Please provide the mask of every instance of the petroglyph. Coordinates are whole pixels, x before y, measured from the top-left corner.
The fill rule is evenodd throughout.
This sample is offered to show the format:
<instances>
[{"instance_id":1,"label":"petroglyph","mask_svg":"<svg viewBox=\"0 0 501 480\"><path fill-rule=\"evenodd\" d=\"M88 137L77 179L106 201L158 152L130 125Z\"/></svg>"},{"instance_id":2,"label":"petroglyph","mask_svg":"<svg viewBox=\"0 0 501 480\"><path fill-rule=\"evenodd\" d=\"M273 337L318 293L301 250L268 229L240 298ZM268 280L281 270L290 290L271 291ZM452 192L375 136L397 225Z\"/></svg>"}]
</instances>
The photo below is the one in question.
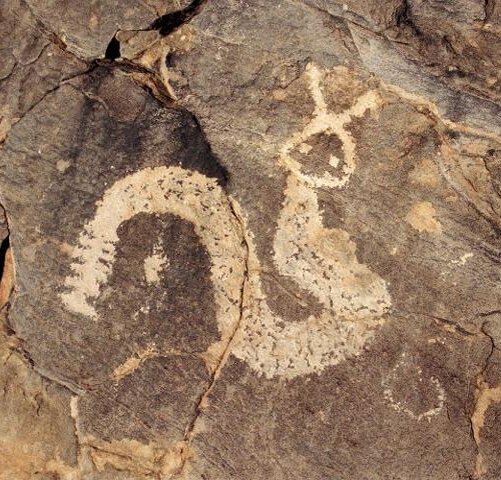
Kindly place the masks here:
<instances>
[{"instance_id":1,"label":"petroglyph","mask_svg":"<svg viewBox=\"0 0 501 480\"><path fill-rule=\"evenodd\" d=\"M323 306L322 314L297 322L290 322L271 311L262 287L259 273L261 269L252 238L246 226L245 216L235 200L229 200L215 181L200 174L177 167L146 168L120 180L107 190L97 206L95 217L86 226L74 251L73 275L66 279L67 292L61 295L65 306L73 312L98 319L94 303L112 271L119 224L139 213L172 213L193 223L212 260L211 278L216 294L218 328L222 337L217 350L223 351L240 318L240 288L244 284L241 328L234 337L231 352L259 373L269 378L280 376L288 378L321 371L327 366L336 364L351 356L359 354L390 307L391 300L384 280L358 261L355 254L356 246L345 230L324 228L320 209L314 187L340 188L346 185L356 166L355 141L345 125L382 103L376 92L370 91L357 98L350 108L338 114L328 113L320 85L322 74L315 66L309 64L306 73L310 81L310 90L316 106L312 119L301 132L293 135L280 150L280 163L290 171L285 192L285 201L278 219L278 226L273 244L275 265L281 274L290 277L301 287L312 293ZM297 146L307 156L310 151L307 142L313 135L336 135L341 143L343 158L327 155L325 161L327 165L341 168L339 178L326 171L322 176L303 173L301 164L290 155ZM149 283L156 283L166 263L164 253L157 251L145 260L145 275ZM247 282L243 282L245 262L241 234L236 215L243 224L248 251L247 266ZM209 353L215 355L212 346Z\"/></svg>"},{"instance_id":2,"label":"petroglyph","mask_svg":"<svg viewBox=\"0 0 501 480\"><path fill-rule=\"evenodd\" d=\"M223 341L230 333L239 317L239 304L241 280L244 272L244 250L241 243L240 228L232 214L228 199L215 180L181 168L161 166L154 168L145 168L118 181L105 192L102 200L98 202L95 217L85 227L79 238L78 245L73 252L75 261L72 265L73 274L66 279L67 291L60 296L67 310L98 320L98 313L93 305L100 293L100 289L107 281L113 266L118 238L117 229L125 221L142 212L151 214L172 213L192 223L201 241L210 253L212 262L211 275L217 309L217 318Z\"/></svg>"},{"instance_id":3,"label":"petroglyph","mask_svg":"<svg viewBox=\"0 0 501 480\"><path fill-rule=\"evenodd\" d=\"M343 187L347 183L356 166L355 142L345 126L354 117L360 117L368 110L376 108L381 102L376 93L371 91L356 99L352 107L339 114L328 114L320 87L320 70L310 64L306 70L310 80L310 87L316 106L313 118L301 133L293 137L283 148L281 158L283 164L292 167L285 191L285 202L278 221L278 227L274 242L275 262L280 273L294 278L299 285L313 293L325 307L335 311L340 316L350 320L382 316L391 303L384 281L356 260L355 251L356 247L345 230L324 228L316 194L311 186ZM336 178L327 172L323 177L299 174L300 166L292 160L289 154L292 149L318 133L333 134L340 138L344 159L331 156L326 162L337 167L343 161L341 178Z\"/></svg>"},{"instance_id":4,"label":"petroglyph","mask_svg":"<svg viewBox=\"0 0 501 480\"><path fill-rule=\"evenodd\" d=\"M373 336L375 327L382 323L382 317L392 303L384 280L358 261L355 254L356 245L351 241L348 233L340 229L323 228L322 217L314 187L338 188L347 184L356 166L355 141L345 126L354 117L360 117L368 110L376 108L381 102L376 92L370 91L359 97L350 108L338 114L328 112L320 85L322 77L320 69L310 64L306 70L315 107L313 117L302 131L292 136L281 149L280 163L290 171L285 192L285 201L278 220L278 226L273 244L275 265L281 274L290 277L301 287L312 293L325 308L318 317L312 316L300 322L291 323L278 318L268 307L258 276L250 275L246 301L247 309L241 340L234 353L269 378L277 375L292 378L298 375L322 371L327 366L337 364L349 357L359 354L368 340ZM337 166L343 164L339 179L328 172L320 176L304 174L300 163L290 155L297 146L304 154L309 155L308 140L318 134L335 135L340 139L344 159L329 155L325 160L326 165ZM257 259L249 265L251 271L259 270Z\"/></svg>"},{"instance_id":5,"label":"petroglyph","mask_svg":"<svg viewBox=\"0 0 501 480\"><path fill-rule=\"evenodd\" d=\"M501 426L499 232L501 205L501 91L497 66L501 63L501 9L499 1L335 1L153 0L74 2L67 0L0 0L3 60L0 70L0 203L8 218L0 219L0 266L4 266L0 289L0 419L0 480L364 480L410 479L427 480L501 480Z\"/></svg>"},{"instance_id":6,"label":"petroglyph","mask_svg":"<svg viewBox=\"0 0 501 480\"><path fill-rule=\"evenodd\" d=\"M436 399L433 406L429 409L420 413L415 412L409 404L409 400L413 400L414 396L418 395L417 388L413 388L413 381L419 387L422 383L426 381L422 376L422 371L421 367L410 364L405 351L398 362L386 377L382 379L383 394L385 399L392 408L397 412L402 413L419 422L425 418L429 423L432 418L439 415L443 409L446 397L445 392L439 380L434 377L430 377L427 381L436 390ZM398 400L397 394L394 390L394 384L399 380L405 377L405 399ZM416 391L415 395L409 397L409 392Z\"/></svg>"},{"instance_id":7,"label":"petroglyph","mask_svg":"<svg viewBox=\"0 0 501 480\"><path fill-rule=\"evenodd\" d=\"M369 110L373 110L381 105L382 101L377 92L371 90L358 97L350 108L340 113L329 113L321 88L322 73L320 69L313 64L309 64L306 69L311 95L315 104L315 108L312 118L303 130L293 135L280 149L280 161L284 167L310 187L317 187L338 188L347 184L356 167L356 143L352 135L345 127L355 117L361 117ZM322 175L309 175L304 173L301 164L291 156L291 151L298 147L307 154L309 150L307 140L321 133L337 136L342 144L343 160L331 154L326 160L326 164L335 167L342 163L341 175L337 177L327 171Z\"/></svg>"}]
</instances>

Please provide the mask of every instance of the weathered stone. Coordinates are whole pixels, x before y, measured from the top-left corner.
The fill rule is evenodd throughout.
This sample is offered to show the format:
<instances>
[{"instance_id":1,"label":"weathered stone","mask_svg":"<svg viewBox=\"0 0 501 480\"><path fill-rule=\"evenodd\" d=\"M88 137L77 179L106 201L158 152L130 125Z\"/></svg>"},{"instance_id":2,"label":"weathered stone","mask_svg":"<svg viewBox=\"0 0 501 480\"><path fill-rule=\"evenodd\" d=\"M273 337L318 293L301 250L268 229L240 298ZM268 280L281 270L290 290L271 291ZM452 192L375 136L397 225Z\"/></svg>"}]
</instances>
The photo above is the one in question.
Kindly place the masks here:
<instances>
[{"instance_id":1,"label":"weathered stone","mask_svg":"<svg viewBox=\"0 0 501 480\"><path fill-rule=\"evenodd\" d=\"M2 366L0 373L0 385L2 414L0 420L0 478L22 480L57 478L75 467L77 462L77 446L74 423L70 413L70 391L40 377L19 353L19 343L2 329L0 336L0 359ZM3 323L6 315L2 315Z\"/></svg>"},{"instance_id":2,"label":"weathered stone","mask_svg":"<svg viewBox=\"0 0 501 480\"><path fill-rule=\"evenodd\" d=\"M54 36L47 33L27 8L23 6L22 0L1 0L0 5L0 49L2 53L2 62L0 69L0 142L3 141L12 124L16 123L22 116L42 100L46 93L58 88L62 81L83 72L88 68L86 64L66 51L64 45Z\"/></svg>"},{"instance_id":3,"label":"weathered stone","mask_svg":"<svg viewBox=\"0 0 501 480\"><path fill-rule=\"evenodd\" d=\"M70 0L53 0L41 2L30 0L25 0L31 11L47 30L54 33L67 47L69 51L85 59L102 58L109 43L118 31L147 30L160 17L189 6L189 0L132 0L125 2L114 0L103 2L78 2Z\"/></svg>"},{"instance_id":4,"label":"weathered stone","mask_svg":"<svg viewBox=\"0 0 501 480\"><path fill-rule=\"evenodd\" d=\"M36 400L40 390L51 407L38 422L31 411L4 399L9 416L0 427L0 463L12 478L114 479L319 479L497 479L501 472L498 416L501 403L500 257L501 165L499 86L499 9L496 2L369 2L229 0L214 2L135 2L125 5L28 2L11 8L24 14L26 31L35 36L39 46L22 49L4 39L15 59L34 56L37 71L58 70L27 105L9 114L0 161L0 195L9 220L9 240L15 261L15 289L5 305L4 347L17 364L5 364L0 381ZM8 75L0 91L7 98L26 99L19 81ZM40 430L3 434L21 417ZM14 274L13 264L1 279L9 297ZM57 67L35 49L57 49ZM16 441L35 453L26 456L10 454Z\"/></svg>"}]
</instances>

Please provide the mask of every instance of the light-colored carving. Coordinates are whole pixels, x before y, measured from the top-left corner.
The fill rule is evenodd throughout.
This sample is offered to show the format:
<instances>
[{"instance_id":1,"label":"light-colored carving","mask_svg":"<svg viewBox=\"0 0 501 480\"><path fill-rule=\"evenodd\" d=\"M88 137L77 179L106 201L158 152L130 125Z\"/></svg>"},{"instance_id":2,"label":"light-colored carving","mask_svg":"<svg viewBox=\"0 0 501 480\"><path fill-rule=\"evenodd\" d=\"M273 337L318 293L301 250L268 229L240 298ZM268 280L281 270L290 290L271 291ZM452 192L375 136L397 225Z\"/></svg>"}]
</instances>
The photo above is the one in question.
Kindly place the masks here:
<instances>
[{"instance_id":1,"label":"light-colored carving","mask_svg":"<svg viewBox=\"0 0 501 480\"><path fill-rule=\"evenodd\" d=\"M285 191L285 201L278 219L278 226L273 244L275 265L280 273L291 278L302 288L312 293L324 307L322 313L299 322L291 322L281 318L269 309L258 275L250 275L246 301L246 317L241 330L241 340L233 352L267 377L281 376L293 378L299 375L322 371L327 366L337 364L349 357L359 354L367 342L374 334L374 328L382 323L382 317L392 304L384 280L358 261L355 254L356 246L343 229L326 229L323 225L322 216L314 187L340 188L347 184L356 166L355 141L346 127L353 117L360 117L368 110L376 108L381 101L375 92L370 91L357 98L350 109L337 114L328 112L321 88L322 73L315 65L309 65L306 71L315 108L312 119L302 131L292 136L280 150L280 163L290 171ZM296 146L308 155L309 150L306 143L309 138L320 133L335 134L341 141L344 159L332 156L326 158L326 166L344 162L339 179L326 171L323 175L309 175L303 172L301 164L290 155ZM257 259L251 263L252 271L260 268ZM252 242L248 242L253 256Z\"/></svg>"},{"instance_id":2,"label":"light-colored carving","mask_svg":"<svg viewBox=\"0 0 501 480\"><path fill-rule=\"evenodd\" d=\"M427 380L431 386L436 390L436 403L429 409L420 413L414 412L404 400L398 401L392 388L393 382L403 377L403 369L408 368L408 360L405 351L399 360L387 376L383 378L382 383L384 398L395 411L402 413L419 422L425 418L429 423L433 417L437 416L442 412L446 398L445 391L437 378L432 376ZM427 381L422 378L422 369L418 366L411 367L414 372L416 381L420 382ZM411 380L407 378L408 383Z\"/></svg>"},{"instance_id":3,"label":"light-colored carving","mask_svg":"<svg viewBox=\"0 0 501 480\"><path fill-rule=\"evenodd\" d=\"M310 63L306 70L309 82L310 92L315 104L315 108L312 118L303 130L293 135L280 149L280 161L284 167L310 187L317 187L338 188L346 185L355 169L356 163L356 143L350 132L346 129L346 125L350 123L354 117L361 117L369 110L375 109L381 105L382 101L376 92L371 90L357 98L350 108L340 113L329 113L321 88L322 73L319 68ZM302 145L310 138L319 133L335 134L341 142L343 147L343 159L339 159L333 155L326 159L326 165L336 166L343 160L342 173L339 178L326 171L323 175L307 175L302 170L301 164L291 156L291 152L295 147L306 148Z\"/></svg>"},{"instance_id":4,"label":"light-colored carving","mask_svg":"<svg viewBox=\"0 0 501 480\"><path fill-rule=\"evenodd\" d=\"M147 168L121 179L106 191L102 200L98 203L95 217L86 226L73 253L73 275L66 279L67 292L61 297L68 310L97 319L94 303L102 286L107 282L114 260L117 230L121 223L140 213L172 213L193 223L200 239L207 249L212 261L211 275L217 306L217 321L222 338L217 349L221 353L232 337L231 352L265 377L283 376L290 379L300 375L317 372L360 353L392 303L384 280L358 261L355 254L356 246L345 230L324 228L315 187L341 188L347 184L356 166L355 141L346 126L352 119L378 107L381 102L376 92L370 91L357 98L350 108L340 113L329 113L320 87L322 72L311 64L306 70L315 107L313 117L303 130L293 135L280 150L280 163L289 170L283 207L280 213L274 243L274 261L279 272L313 294L324 308L321 314L298 322L290 322L271 311L261 285L260 266L252 236L244 224L248 256L245 263L241 234L236 218L245 224L245 216L234 199L230 201L215 181L200 174L177 167ZM291 156L291 151L298 146L306 155L309 150L305 143L310 137L319 133L334 134L341 140L343 159L327 154L326 165L336 166L343 162L339 178L331 174L311 175L302 172L302 165ZM242 277L247 263L247 279L243 293L243 308L240 313ZM233 334L241 315L239 332ZM214 357L213 345L207 353Z\"/></svg>"},{"instance_id":5,"label":"light-colored carving","mask_svg":"<svg viewBox=\"0 0 501 480\"><path fill-rule=\"evenodd\" d=\"M118 228L123 223L141 212L152 214L171 213L192 223L198 236L210 254L212 263L211 276L217 308L217 319L223 342L234 328L239 317L239 304L241 281L243 275L245 254L241 242L240 226L233 216L227 196L214 180L196 172L192 172L179 167L146 168L119 180L106 191L102 199L98 202L95 216L85 227L72 254L74 261L71 267L73 273L64 281L69 290L61 295L61 299L68 310L97 320L98 316L94 304L100 293L100 287L107 283L114 263Z\"/></svg>"}]
</instances>

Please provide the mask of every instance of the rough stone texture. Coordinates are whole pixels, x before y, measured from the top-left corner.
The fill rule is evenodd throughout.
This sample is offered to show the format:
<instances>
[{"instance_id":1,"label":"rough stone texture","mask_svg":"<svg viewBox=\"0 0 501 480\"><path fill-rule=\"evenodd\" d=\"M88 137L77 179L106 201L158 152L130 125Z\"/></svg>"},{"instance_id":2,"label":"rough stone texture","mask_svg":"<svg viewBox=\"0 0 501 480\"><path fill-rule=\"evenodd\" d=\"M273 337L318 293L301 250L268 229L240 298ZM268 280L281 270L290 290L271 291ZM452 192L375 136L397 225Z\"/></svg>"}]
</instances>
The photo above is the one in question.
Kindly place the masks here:
<instances>
[{"instance_id":1,"label":"rough stone texture","mask_svg":"<svg viewBox=\"0 0 501 480\"><path fill-rule=\"evenodd\" d=\"M350 1L284 0L278 3L261 0L90 2L27 0L2 4L0 24L5 61L1 71L0 200L9 222L0 221L1 263L0 303L3 329L0 338L0 479L126 480L163 479L215 480L238 479L448 480L500 478L501 340L500 217L501 208L500 7L497 1Z\"/></svg>"},{"instance_id":2,"label":"rough stone texture","mask_svg":"<svg viewBox=\"0 0 501 480\"><path fill-rule=\"evenodd\" d=\"M56 37L50 34L23 5L22 1L12 0L1 0L0 5L0 49L2 53L2 62L0 68L0 141L4 140L7 132L21 117L43 99L47 92L58 88L64 80L83 72L88 68L84 62L68 53L63 43Z\"/></svg>"},{"instance_id":3,"label":"rough stone texture","mask_svg":"<svg viewBox=\"0 0 501 480\"><path fill-rule=\"evenodd\" d=\"M62 0L52 0L41 2L34 0L25 0L24 3L33 15L48 31L52 33L73 53L85 59L91 59L103 57L108 44L118 31L126 31L147 30L159 17L189 6L189 0L131 0L124 2L113 0L102 2L81 2Z\"/></svg>"}]
</instances>

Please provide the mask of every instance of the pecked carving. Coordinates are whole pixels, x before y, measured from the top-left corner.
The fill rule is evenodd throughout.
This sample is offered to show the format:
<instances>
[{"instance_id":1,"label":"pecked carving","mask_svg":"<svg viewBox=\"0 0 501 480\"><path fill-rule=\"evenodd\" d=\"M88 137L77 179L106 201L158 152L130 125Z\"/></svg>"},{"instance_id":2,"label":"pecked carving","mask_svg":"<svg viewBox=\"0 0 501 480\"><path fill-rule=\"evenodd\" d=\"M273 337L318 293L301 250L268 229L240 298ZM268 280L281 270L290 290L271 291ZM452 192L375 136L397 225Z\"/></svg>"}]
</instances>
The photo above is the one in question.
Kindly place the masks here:
<instances>
[{"instance_id":1,"label":"pecked carving","mask_svg":"<svg viewBox=\"0 0 501 480\"><path fill-rule=\"evenodd\" d=\"M389 308L391 301L384 280L358 261L355 254L356 245L342 229L325 229L314 188L320 187L341 188L347 183L356 166L355 141L345 126L351 119L377 107L381 101L375 91L370 91L360 96L349 109L338 113L329 113L320 86L321 70L310 64L306 71L310 84L310 91L316 106L312 119L303 130L292 136L281 149L280 163L290 171L285 192L285 202L280 213L273 246L275 263L280 273L290 277L301 287L311 292L323 306L322 314L297 322L286 322L270 310L261 283L259 262L250 232L246 232L249 258L241 327L236 336L232 353L265 377L283 376L289 378L321 371L327 366L339 363L349 356L358 355ZM240 287L244 273L244 259L238 227L228 199L216 181L179 167L145 168L120 180L107 190L98 204L94 218L85 226L73 254L72 274L64 281L69 290L61 294L62 301L68 310L99 320L93 305L113 266L117 230L121 223L141 212L151 214L172 213L193 223L212 260L211 278L215 291L218 325L222 338L216 349L220 349L231 337L239 318ZM343 164L339 179L328 172L321 176L305 174L289 152L318 134L336 135L340 139L343 158L331 157L325 160L326 164ZM155 279L159 271L151 271L152 262L160 269L165 268L166 260L158 252L145 260L145 279Z\"/></svg>"}]
</instances>

